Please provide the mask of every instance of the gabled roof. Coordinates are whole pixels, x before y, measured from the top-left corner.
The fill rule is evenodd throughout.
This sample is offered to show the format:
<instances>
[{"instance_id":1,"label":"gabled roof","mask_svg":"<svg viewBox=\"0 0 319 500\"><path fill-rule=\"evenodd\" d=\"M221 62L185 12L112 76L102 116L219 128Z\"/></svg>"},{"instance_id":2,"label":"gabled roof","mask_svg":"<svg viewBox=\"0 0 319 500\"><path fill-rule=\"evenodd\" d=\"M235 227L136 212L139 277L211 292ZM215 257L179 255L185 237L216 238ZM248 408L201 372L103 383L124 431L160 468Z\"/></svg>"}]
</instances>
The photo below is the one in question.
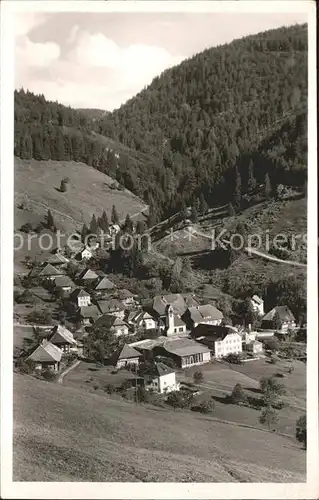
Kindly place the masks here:
<instances>
[{"instance_id":1,"label":"gabled roof","mask_svg":"<svg viewBox=\"0 0 319 500\"><path fill-rule=\"evenodd\" d=\"M65 343L74 344L76 343L72 333L64 326L62 325L58 325L53 328L50 338L50 342L54 344L55 342L58 343Z\"/></svg>"},{"instance_id":2,"label":"gabled roof","mask_svg":"<svg viewBox=\"0 0 319 500\"><path fill-rule=\"evenodd\" d=\"M227 335L237 333L239 334L236 328L228 326L212 325L201 323L193 330L192 336L193 334L195 338L204 337L209 337L209 340L216 342L217 341L221 341L225 339Z\"/></svg>"},{"instance_id":3,"label":"gabled roof","mask_svg":"<svg viewBox=\"0 0 319 500\"><path fill-rule=\"evenodd\" d=\"M166 351L170 353L181 357L196 354L209 352L209 348L208 348L197 342L193 340L189 339L179 339L175 340L172 340L164 342L163 346Z\"/></svg>"},{"instance_id":4,"label":"gabled roof","mask_svg":"<svg viewBox=\"0 0 319 500\"><path fill-rule=\"evenodd\" d=\"M79 296L80 297L90 297L90 294L83 289L82 288L78 288L74 290L73 291L70 295L70 300L77 300Z\"/></svg>"},{"instance_id":5,"label":"gabled roof","mask_svg":"<svg viewBox=\"0 0 319 500\"><path fill-rule=\"evenodd\" d=\"M109 328L114 327L127 326L127 324L121 319L113 315L109 314L104 314L98 318L95 322L93 326L95 328Z\"/></svg>"},{"instance_id":6,"label":"gabled roof","mask_svg":"<svg viewBox=\"0 0 319 500\"><path fill-rule=\"evenodd\" d=\"M113 299L103 300L102 300L98 302L98 306L102 314L111 312L120 311L124 311L125 307L123 303L117 299Z\"/></svg>"},{"instance_id":7,"label":"gabled roof","mask_svg":"<svg viewBox=\"0 0 319 500\"><path fill-rule=\"evenodd\" d=\"M123 299L132 298L134 297L134 294L127 289L120 289L118 292L119 297L123 300Z\"/></svg>"},{"instance_id":8,"label":"gabled roof","mask_svg":"<svg viewBox=\"0 0 319 500\"><path fill-rule=\"evenodd\" d=\"M102 290L111 289L115 288L115 286L107 277L103 277L97 284L95 287L95 290Z\"/></svg>"},{"instance_id":9,"label":"gabled roof","mask_svg":"<svg viewBox=\"0 0 319 500\"><path fill-rule=\"evenodd\" d=\"M50 362L54 363L60 361L62 357L63 351L53 344L47 340L43 340L41 344L35 349L27 359L30 359L36 362Z\"/></svg>"},{"instance_id":10,"label":"gabled roof","mask_svg":"<svg viewBox=\"0 0 319 500\"><path fill-rule=\"evenodd\" d=\"M223 315L221 311L220 311L214 306L210 304L206 304L208 305L200 305L196 307L189 307L188 310L190 314L190 316L194 323L201 323L202 321L213 320L211 321L217 320L221 320L223 319Z\"/></svg>"},{"instance_id":11,"label":"gabled roof","mask_svg":"<svg viewBox=\"0 0 319 500\"><path fill-rule=\"evenodd\" d=\"M152 306L154 311L161 316L165 315L167 306L171 305L177 314L183 314L187 307L184 299L181 294L169 294L161 296L156 296L154 297Z\"/></svg>"},{"instance_id":12,"label":"gabled roof","mask_svg":"<svg viewBox=\"0 0 319 500\"><path fill-rule=\"evenodd\" d=\"M53 254L48 258L46 262L53 265L59 265L64 264L69 262L69 259L67 258L63 255L59 253L54 253L56 254Z\"/></svg>"},{"instance_id":13,"label":"gabled roof","mask_svg":"<svg viewBox=\"0 0 319 500\"><path fill-rule=\"evenodd\" d=\"M272 321L274 318L277 313L278 315L280 320L283 321L295 321L295 318L293 314L287 306L276 306L270 311L262 318L262 321Z\"/></svg>"},{"instance_id":14,"label":"gabled roof","mask_svg":"<svg viewBox=\"0 0 319 500\"><path fill-rule=\"evenodd\" d=\"M99 317L100 313L96 305L90 305L88 306L80 307L77 314L83 318L90 318L95 319Z\"/></svg>"},{"instance_id":15,"label":"gabled roof","mask_svg":"<svg viewBox=\"0 0 319 500\"><path fill-rule=\"evenodd\" d=\"M75 285L71 279L67 276L60 276L55 278L54 283L56 287L75 287Z\"/></svg>"},{"instance_id":16,"label":"gabled roof","mask_svg":"<svg viewBox=\"0 0 319 500\"><path fill-rule=\"evenodd\" d=\"M44 266L44 268L40 271L39 275L44 276L57 276L63 274L63 271L60 270L56 268L50 264L48 264Z\"/></svg>"},{"instance_id":17,"label":"gabled roof","mask_svg":"<svg viewBox=\"0 0 319 500\"><path fill-rule=\"evenodd\" d=\"M129 345L127 344L125 344L119 354L117 359L119 360L124 359L130 359L134 358L141 357L141 353Z\"/></svg>"},{"instance_id":18,"label":"gabled roof","mask_svg":"<svg viewBox=\"0 0 319 500\"><path fill-rule=\"evenodd\" d=\"M185 322L177 315L174 315L174 326L178 327L179 326L185 326Z\"/></svg>"},{"instance_id":19,"label":"gabled roof","mask_svg":"<svg viewBox=\"0 0 319 500\"><path fill-rule=\"evenodd\" d=\"M262 298L261 298L257 295L253 295L252 298L252 300L260 305L264 303L262 302L264 302Z\"/></svg>"},{"instance_id":20,"label":"gabled roof","mask_svg":"<svg viewBox=\"0 0 319 500\"><path fill-rule=\"evenodd\" d=\"M175 373L175 370L161 362L155 362L151 364L150 364L145 371L145 374L150 376L159 377L170 374L171 373Z\"/></svg>"},{"instance_id":21,"label":"gabled roof","mask_svg":"<svg viewBox=\"0 0 319 500\"><path fill-rule=\"evenodd\" d=\"M86 269L81 272L79 276L79 279L86 280L94 280L98 279L98 275L94 271L90 269Z\"/></svg>"}]
</instances>

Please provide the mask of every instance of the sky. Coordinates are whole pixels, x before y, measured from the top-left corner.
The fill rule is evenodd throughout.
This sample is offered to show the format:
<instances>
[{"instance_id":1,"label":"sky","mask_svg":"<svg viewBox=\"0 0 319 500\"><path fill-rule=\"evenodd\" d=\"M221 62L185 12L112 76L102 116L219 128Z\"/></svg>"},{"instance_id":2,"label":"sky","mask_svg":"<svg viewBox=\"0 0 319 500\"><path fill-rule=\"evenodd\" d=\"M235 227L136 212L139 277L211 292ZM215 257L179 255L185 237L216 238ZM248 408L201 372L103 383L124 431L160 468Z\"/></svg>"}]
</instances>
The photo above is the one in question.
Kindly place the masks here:
<instances>
[{"instance_id":1,"label":"sky","mask_svg":"<svg viewBox=\"0 0 319 500\"><path fill-rule=\"evenodd\" d=\"M307 22L306 15L301 13L132 13L81 13L61 12L49 13L33 12L21 13L15 14L15 88L23 87L35 93L42 94L48 99L78 108L97 108L111 111L119 107L150 83L155 76L206 48L229 42L234 39L281 26Z\"/></svg>"}]
</instances>

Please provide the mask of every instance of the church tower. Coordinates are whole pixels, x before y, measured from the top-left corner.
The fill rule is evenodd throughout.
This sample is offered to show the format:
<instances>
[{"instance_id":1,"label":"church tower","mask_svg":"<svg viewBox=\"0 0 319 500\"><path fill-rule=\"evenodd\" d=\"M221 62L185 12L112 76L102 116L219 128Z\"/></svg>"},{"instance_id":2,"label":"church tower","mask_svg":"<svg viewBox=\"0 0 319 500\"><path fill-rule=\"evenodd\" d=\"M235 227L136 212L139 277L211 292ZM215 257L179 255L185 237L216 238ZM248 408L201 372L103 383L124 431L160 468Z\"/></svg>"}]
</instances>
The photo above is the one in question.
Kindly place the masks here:
<instances>
[{"instance_id":1,"label":"church tower","mask_svg":"<svg viewBox=\"0 0 319 500\"><path fill-rule=\"evenodd\" d=\"M170 305L168 305L166 309L166 323L167 327L166 334L168 336L174 334L174 311L172 306Z\"/></svg>"}]
</instances>

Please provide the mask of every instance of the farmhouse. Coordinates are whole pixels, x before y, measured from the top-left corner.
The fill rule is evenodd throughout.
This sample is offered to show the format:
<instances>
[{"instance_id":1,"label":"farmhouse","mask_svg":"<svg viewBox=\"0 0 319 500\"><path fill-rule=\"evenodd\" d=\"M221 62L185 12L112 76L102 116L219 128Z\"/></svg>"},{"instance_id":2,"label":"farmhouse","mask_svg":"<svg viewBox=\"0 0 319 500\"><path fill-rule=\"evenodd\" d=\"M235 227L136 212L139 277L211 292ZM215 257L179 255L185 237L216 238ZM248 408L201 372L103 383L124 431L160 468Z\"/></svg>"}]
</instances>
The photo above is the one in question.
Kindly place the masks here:
<instances>
[{"instance_id":1,"label":"farmhouse","mask_svg":"<svg viewBox=\"0 0 319 500\"><path fill-rule=\"evenodd\" d=\"M148 330L153 330L157 328L157 322L148 312L144 311L136 311L132 313L132 316L128 315L128 321L129 323L134 325L138 328L141 328L147 331Z\"/></svg>"},{"instance_id":2,"label":"farmhouse","mask_svg":"<svg viewBox=\"0 0 319 500\"><path fill-rule=\"evenodd\" d=\"M111 290L115 288L115 285L107 277L103 277L101 280L99 277L94 287L94 290L98 292L103 291Z\"/></svg>"},{"instance_id":3,"label":"farmhouse","mask_svg":"<svg viewBox=\"0 0 319 500\"><path fill-rule=\"evenodd\" d=\"M90 248L86 247L83 247L77 254L76 252L75 258L78 260L88 260L92 258L93 254L92 250Z\"/></svg>"},{"instance_id":4,"label":"farmhouse","mask_svg":"<svg viewBox=\"0 0 319 500\"><path fill-rule=\"evenodd\" d=\"M61 276L54 279L54 285L57 290L60 290L64 292L71 292L71 290L75 288L75 285L71 279L67 276Z\"/></svg>"},{"instance_id":5,"label":"farmhouse","mask_svg":"<svg viewBox=\"0 0 319 500\"><path fill-rule=\"evenodd\" d=\"M191 330L198 326L199 324L203 324L220 325L223 319L223 314L217 308L210 304L205 305L201 305L194 307L190 307L187 309L182 317L186 324L189 329Z\"/></svg>"},{"instance_id":6,"label":"farmhouse","mask_svg":"<svg viewBox=\"0 0 319 500\"><path fill-rule=\"evenodd\" d=\"M123 319L125 314L125 307L123 303L117 299L113 298L112 298L108 300L102 300L98 301L98 307L102 315L103 314L111 314L120 318Z\"/></svg>"},{"instance_id":7,"label":"farmhouse","mask_svg":"<svg viewBox=\"0 0 319 500\"><path fill-rule=\"evenodd\" d=\"M264 316L264 301L257 295L253 295L251 299L251 303L254 311L260 316Z\"/></svg>"},{"instance_id":8,"label":"farmhouse","mask_svg":"<svg viewBox=\"0 0 319 500\"><path fill-rule=\"evenodd\" d=\"M69 259L60 253L59 252L54 254L53 254L47 259L46 263L50 264L54 266L62 266L68 263L69 261Z\"/></svg>"},{"instance_id":9,"label":"farmhouse","mask_svg":"<svg viewBox=\"0 0 319 500\"><path fill-rule=\"evenodd\" d=\"M34 350L30 356L28 356L27 360L33 360L36 364L36 369L44 370L45 369L51 369L55 371L59 370L60 366L61 359L63 354L63 351L53 344L45 339L44 339L38 347Z\"/></svg>"},{"instance_id":10,"label":"farmhouse","mask_svg":"<svg viewBox=\"0 0 319 500\"><path fill-rule=\"evenodd\" d=\"M263 343L259 341L256 340L245 344L244 343L244 348L245 350L254 354L261 354L263 351Z\"/></svg>"},{"instance_id":11,"label":"farmhouse","mask_svg":"<svg viewBox=\"0 0 319 500\"><path fill-rule=\"evenodd\" d=\"M288 329L294 329L296 326L295 317L287 306L276 306L263 317L261 327L263 329L272 329L277 330L283 333L287 332Z\"/></svg>"},{"instance_id":12,"label":"farmhouse","mask_svg":"<svg viewBox=\"0 0 319 500\"><path fill-rule=\"evenodd\" d=\"M141 353L129 345L125 344L118 354L116 364L116 368L121 368L133 365L138 365L141 357Z\"/></svg>"},{"instance_id":13,"label":"farmhouse","mask_svg":"<svg viewBox=\"0 0 319 500\"><path fill-rule=\"evenodd\" d=\"M160 362L152 363L147 369L144 375L144 383L145 389L154 391L161 394L179 390L180 386L176 381L176 375L175 370L171 368Z\"/></svg>"},{"instance_id":14,"label":"farmhouse","mask_svg":"<svg viewBox=\"0 0 319 500\"><path fill-rule=\"evenodd\" d=\"M166 309L168 305L172 306L176 314L183 315L187 308L190 307L199 305L193 296L189 295L175 294L169 294L161 296L155 296L151 305L152 313L157 317L164 319L166 318Z\"/></svg>"},{"instance_id":15,"label":"farmhouse","mask_svg":"<svg viewBox=\"0 0 319 500\"><path fill-rule=\"evenodd\" d=\"M133 293L126 289L122 289L118 291L118 296L119 298L125 306L130 307L135 305L136 301L135 302L135 297Z\"/></svg>"},{"instance_id":16,"label":"farmhouse","mask_svg":"<svg viewBox=\"0 0 319 500\"><path fill-rule=\"evenodd\" d=\"M96 320L100 315L99 311L96 305L91 305L84 307L80 307L76 314L77 318L77 319L82 325L86 326L90 325L96 321Z\"/></svg>"},{"instance_id":17,"label":"farmhouse","mask_svg":"<svg viewBox=\"0 0 319 500\"><path fill-rule=\"evenodd\" d=\"M79 280L84 284L88 283L93 282L98 279L99 276L93 270L89 269L86 269L80 273L78 277Z\"/></svg>"},{"instance_id":18,"label":"farmhouse","mask_svg":"<svg viewBox=\"0 0 319 500\"><path fill-rule=\"evenodd\" d=\"M65 274L63 270L59 269L58 269L50 264L46 264L41 268L33 268L30 272L28 276L31 277L37 277L53 281L56 277L62 276Z\"/></svg>"},{"instance_id":19,"label":"farmhouse","mask_svg":"<svg viewBox=\"0 0 319 500\"><path fill-rule=\"evenodd\" d=\"M210 361L211 357L209 348L191 339L183 338L185 339L168 340L164 342L162 346L158 346L154 348L154 353L161 355L165 355L171 357L175 361L177 365L183 368L189 367L206 363Z\"/></svg>"},{"instance_id":20,"label":"farmhouse","mask_svg":"<svg viewBox=\"0 0 319 500\"><path fill-rule=\"evenodd\" d=\"M51 335L49 337L50 342L58 347L65 353L69 353L71 348L76 346L76 342L73 336L73 335L65 326L61 325L58 325L53 328Z\"/></svg>"},{"instance_id":21,"label":"farmhouse","mask_svg":"<svg viewBox=\"0 0 319 500\"><path fill-rule=\"evenodd\" d=\"M77 289L72 292L70 296L70 300L75 302L76 303L78 307L86 307L90 305L91 305L91 298L90 294L83 289Z\"/></svg>"},{"instance_id":22,"label":"farmhouse","mask_svg":"<svg viewBox=\"0 0 319 500\"><path fill-rule=\"evenodd\" d=\"M203 344L207 345L211 350L215 358L221 358L230 354L238 354L242 352L242 337L235 328L229 326L225 326L200 324L194 329L193 334L194 337Z\"/></svg>"},{"instance_id":23,"label":"farmhouse","mask_svg":"<svg viewBox=\"0 0 319 500\"><path fill-rule=\"evenodd\" d=\"M104 315L99 317L95 322L93 326L94 330L100 329L104 329L108 330L117 337L127 335L129 334L128 325L121 319L113 315L108 314L104 314Z\"/></svg>"}]
</instances>

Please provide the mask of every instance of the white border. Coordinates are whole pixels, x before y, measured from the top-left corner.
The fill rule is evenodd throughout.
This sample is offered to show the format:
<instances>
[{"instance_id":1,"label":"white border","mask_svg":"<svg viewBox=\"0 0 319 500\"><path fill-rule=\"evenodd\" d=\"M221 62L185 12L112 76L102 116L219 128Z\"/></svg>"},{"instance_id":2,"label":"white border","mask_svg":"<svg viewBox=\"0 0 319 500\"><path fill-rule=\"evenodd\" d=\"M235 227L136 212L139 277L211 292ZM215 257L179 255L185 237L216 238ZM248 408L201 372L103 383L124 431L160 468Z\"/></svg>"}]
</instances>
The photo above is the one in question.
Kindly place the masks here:
<instances>
[{"instance_id":1,"label":"white border","mask_svg":"<svg viewBox=\"0 0 319 500\"><path fill-rule=\"evenodd\" d=\"M1 498L68 498L151 499L171 498L204 499L257 499L307 499L319 497L317 473L319 469L318 452L318 337L317 236L317 176L316 67L316 2L306 1L226 1L214 2L192 1L165 1L161 2L145 1L28 1L2 0L1 5L1 279L1 447ZM66 12L228 12L303 12L308 15L309 51L308 164L308 264L310 271L308 275L308 329L311 339L308 344L307 381L307 414L308 422L307 483L293 484L254 483L248 484L228 483L56 483L12 482L12 323L12 306L13 247L11 245L13 230L13 51L12 14L17 11Z\"/></svg>"}]
</instances>

